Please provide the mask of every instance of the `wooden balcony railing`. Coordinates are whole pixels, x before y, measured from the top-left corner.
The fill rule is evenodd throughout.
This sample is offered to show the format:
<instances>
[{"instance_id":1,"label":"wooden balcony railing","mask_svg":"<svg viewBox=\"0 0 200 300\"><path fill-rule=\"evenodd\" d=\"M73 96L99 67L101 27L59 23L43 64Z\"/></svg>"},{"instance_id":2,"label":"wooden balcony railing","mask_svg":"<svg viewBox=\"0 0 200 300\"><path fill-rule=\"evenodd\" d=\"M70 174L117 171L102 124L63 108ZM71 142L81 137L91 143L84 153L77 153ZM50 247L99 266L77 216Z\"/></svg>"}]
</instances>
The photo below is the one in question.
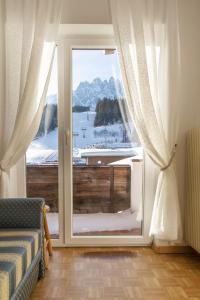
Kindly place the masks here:
<instances>
[{"instance_id":1,"label":"wooden balcony railing","mask_svg":"<svg viewBox=\"0 0 200 300\"><path fill-rule=\"evenodd\" d=\"M73 213L89 213L108 212L112 213L124 210L130 208L130 193L131 169L129 165L115 165L111 166L107 165L103 166L94 165L96 166L87 165L85 166L73 166ZM45 198L46 204L50 206L51 212L58 212L59 209L58 204L58 165L27 165L27 193L29 197L40 197Z\"/></svg>"}]
</instances>

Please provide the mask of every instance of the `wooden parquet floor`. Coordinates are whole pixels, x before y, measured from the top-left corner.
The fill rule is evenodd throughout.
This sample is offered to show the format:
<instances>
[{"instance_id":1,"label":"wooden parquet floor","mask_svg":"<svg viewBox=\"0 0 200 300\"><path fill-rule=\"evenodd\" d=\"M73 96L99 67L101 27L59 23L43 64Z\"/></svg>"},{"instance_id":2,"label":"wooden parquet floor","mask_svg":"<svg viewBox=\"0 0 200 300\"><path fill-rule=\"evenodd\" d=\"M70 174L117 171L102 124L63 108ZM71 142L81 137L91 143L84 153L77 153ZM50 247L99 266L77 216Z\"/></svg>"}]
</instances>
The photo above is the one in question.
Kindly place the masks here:
<instances>
[{"instance_id":1,"label":"wooden parquet floor","mask_svg":"<svg viewBox=\"0 0 200 300\"><path fill-rule=\"evenodd\" d=\"M179 300L186 299L195 300L200 299L200 256L189 254L156 254L149 248L119 248L71 248L55 249L45 278L39 282L32 294L31 300L49 300L53 299L62 300L128 300L132 299L137 300L162 300L175 299Z\"/></svg>"}]
</instances>

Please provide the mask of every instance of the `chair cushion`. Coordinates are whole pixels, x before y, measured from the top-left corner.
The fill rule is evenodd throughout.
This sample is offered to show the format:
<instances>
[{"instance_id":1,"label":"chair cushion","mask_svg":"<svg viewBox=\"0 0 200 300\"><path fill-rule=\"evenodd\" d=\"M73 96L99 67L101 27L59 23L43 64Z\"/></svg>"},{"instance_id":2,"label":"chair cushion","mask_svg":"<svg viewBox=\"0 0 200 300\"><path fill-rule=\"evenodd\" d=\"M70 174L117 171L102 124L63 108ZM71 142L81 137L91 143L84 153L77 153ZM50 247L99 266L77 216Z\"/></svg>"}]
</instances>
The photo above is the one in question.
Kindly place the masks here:
<instances>
[{"instance_id":1,"label":"chair cushion","mask_svg":"<svg viewBox=\"0 0 200 300\"><path fill-rule=\"evenodd\" d=\"M0 299L4 300L8 300L12 295L22 279L30 265L33 259L36 255L40 246L41 240L41 234L40 230L8 229L9 230L0 230Z\"/></svg>"}]
</instances>

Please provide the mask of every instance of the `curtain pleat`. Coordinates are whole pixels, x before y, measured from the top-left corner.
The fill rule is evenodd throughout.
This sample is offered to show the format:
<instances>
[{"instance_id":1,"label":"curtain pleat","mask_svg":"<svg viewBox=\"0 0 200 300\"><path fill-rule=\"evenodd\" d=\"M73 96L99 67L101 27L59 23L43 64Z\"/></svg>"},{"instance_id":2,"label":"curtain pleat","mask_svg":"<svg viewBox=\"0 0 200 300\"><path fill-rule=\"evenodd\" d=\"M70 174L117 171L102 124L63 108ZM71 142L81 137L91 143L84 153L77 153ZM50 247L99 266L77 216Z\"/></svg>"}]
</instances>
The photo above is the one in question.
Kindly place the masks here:
<instances>
[{"instance_id":1,"label":"curtain pleat","mask_svg":"<svg viewBox=\"0 0 200 300\"><path fill-rule=\"evenodd\" d=\"M176 0L110 0L110 4L115 37L117 45L122 75L126 98L126 108L132 122L134 122L140 140L145 151L160 170L155 197L150 230L150 235L154 235L157 239L163 239L172 241L181 238L182 230L177 183L174 164L174 159L176 150L179 127L179 102L179 83L178 83L180 71L179 58L179 27Z\"/></svg>"},{"instance_id":2,"label":"curtain pleat","mask_svg":"<svg viewBox=\"0 0 200 300\"><path fill-rule=\"evenodd\" d=\"M1 116L0 121L0 197L18 196L15 189L13 189L14 183L18 179L14 176L18 161L25 155L27 148L36 134L39 127L47 91L55 49L55 43L61 16L62 4L62 0L0 0L1 11L0 26L0 74L2 80L0 86L0 112Z\"/></svg>"}]
</instances>

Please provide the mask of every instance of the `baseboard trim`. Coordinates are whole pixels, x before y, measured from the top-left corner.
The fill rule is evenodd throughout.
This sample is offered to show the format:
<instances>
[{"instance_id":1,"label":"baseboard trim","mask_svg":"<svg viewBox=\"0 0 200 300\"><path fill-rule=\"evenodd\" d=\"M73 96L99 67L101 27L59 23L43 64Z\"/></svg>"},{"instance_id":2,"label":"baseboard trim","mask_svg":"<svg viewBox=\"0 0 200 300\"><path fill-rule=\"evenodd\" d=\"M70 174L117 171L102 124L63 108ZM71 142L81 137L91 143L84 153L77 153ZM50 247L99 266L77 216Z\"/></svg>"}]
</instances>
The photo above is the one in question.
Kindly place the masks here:
<instances>
[{"instance_id":1,"label":"baseboard trim","mask_svg":"<svg viewBox=\"0 0 200 300\"><path fill-rule=\"evenodd\" d=\"M154 244L153 243L152 248L155 252L155 253L160 254L182 254L195 253L194 249L189 246L177 245L160 246Z\"/></svg>"}]
</instances>

